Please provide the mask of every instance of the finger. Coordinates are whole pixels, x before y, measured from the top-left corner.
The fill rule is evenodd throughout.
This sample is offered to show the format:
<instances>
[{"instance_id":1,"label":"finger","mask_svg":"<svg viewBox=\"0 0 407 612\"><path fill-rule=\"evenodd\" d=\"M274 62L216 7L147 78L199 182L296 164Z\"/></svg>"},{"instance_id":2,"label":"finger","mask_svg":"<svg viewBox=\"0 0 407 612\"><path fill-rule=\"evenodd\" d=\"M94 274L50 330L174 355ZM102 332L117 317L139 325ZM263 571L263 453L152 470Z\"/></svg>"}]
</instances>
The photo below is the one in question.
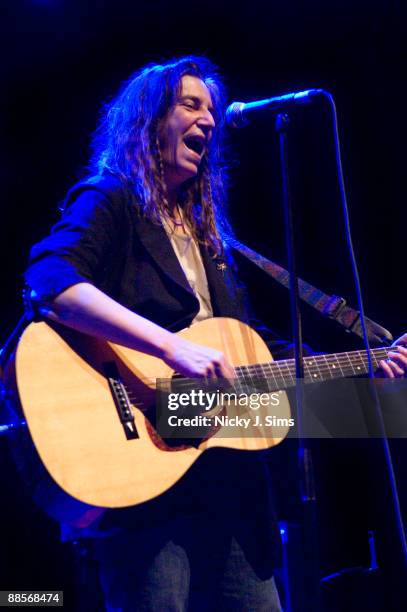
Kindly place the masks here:
<instances>
[{"instance_id":1,"label":"finger","mask_svg":"<svg viewBox=\"0 0 407 612\"><path fill-rule=\"evenodd\" d=\"M215 376L218 378L225 378L226 376L226 371L224 367L220 364L216 364L215 367Z\"/></svg>"},{"instance_id":2,"label":"finger","mask_svg":"<svg viewBox=\"0 0 407 612\"><path fill-rule=\"evenodd\" d=\"M387 361L381 360L380 362L380 366L382 369L386 377L391 378L395 378L395 376Z\"/></svg>"},{"instance_id":3,"label":"finger","mask_svg":"<svg viewBox=\"0 0 407 612\"><path fill-rule=\"evenodd\" d=\"M404 375L404 370L397 364L393 361L390 361L389 364L390 367L393 371L396 377L403 377Z\"/></svg>"},{"instance_id":4,"label":"finger","mask_svg":"<svg viewBox=\"0 0 407 612\"><path fill-rule=\"evenodd\" d=\"M221 376L225 378L230 379L236 378L236 374L235 370L231 365L225 358L222 362L221 365Z\"/></svg>"},{"instance_id":5,"label":"finger","mask_svg":"<svg viewBox=\"0 0 407 612\"><path fill-rule=\"evenodd\" d=\"M407 346L407 333L405 333L405 334L396 340L393 346L398 346L402 345Z\"/></svg>"},{"instance_id":6,"label":"finger","mask_svg":"<svg viewBox=\"0 0 407 612\"><path fill-rule=\"evenodd\" d=\"M403 364L407 364L407 349L403 347L399 346L398 346L394 348L398 350L389 354L389 357L391 354L391 358L394 359Z\"/></svg>"},{"instance_id":7,"label":"finger","mask_svg":"<svg viewBox=\"0 0 407 612\"><path fill-rule=\"evenodd\" d=\"M221 355L220 358L214 361L215 369L215 375L219 378L226 378L228 379L236 377L234 368L232 367L224 355Z\"/></svg>"},{"instance_id":8,"label":"finger","mask_svg":"<svg viewBox=\"0 0 407 612\"><path fill-rule=\"evenodd\" d=\"M404 374L407 368L407 357L406 357L400 353L396 353L393 352L389 353L389 360L390 358L389 364L391 368L393 364L394 365L393 370L399 375L404 376Z\"/></svg>"},{"instance_id":9,"label":"finger","mask_svg":"<svg viewBox=\"0 0 407 612\"><path fill-rule=\"evenodd\" d=\"M404 373L402 369L393 361L389 359L385 362L385 363L392 372L393 373L393 377L397 377L398 378L402 376L403 376ZM402 371L403 373L403 374L401 373Z\"/></svg>"},{"instance_id":10,"label":"finger","mask_svg":"<svg viewBox=\"0 0 407 612\"><path fill-rule=\"evenodd\" d=\"M404 375L405 374L407 373L407 357L401 356L401 355L391 359L394 362L402 369Z\"/></svg>"},{"instance_id":11,"label":"finger","mask_svg":"<svg viewBox=\"0 0 407 612\"><path fill-rule=\"evenodd\" d=\"M215 364L211 363L210 363L206 366L205 370L205 374L204 375L206 379L211 379L211 380L217 377Z\"/></svg>"}]
</instances>

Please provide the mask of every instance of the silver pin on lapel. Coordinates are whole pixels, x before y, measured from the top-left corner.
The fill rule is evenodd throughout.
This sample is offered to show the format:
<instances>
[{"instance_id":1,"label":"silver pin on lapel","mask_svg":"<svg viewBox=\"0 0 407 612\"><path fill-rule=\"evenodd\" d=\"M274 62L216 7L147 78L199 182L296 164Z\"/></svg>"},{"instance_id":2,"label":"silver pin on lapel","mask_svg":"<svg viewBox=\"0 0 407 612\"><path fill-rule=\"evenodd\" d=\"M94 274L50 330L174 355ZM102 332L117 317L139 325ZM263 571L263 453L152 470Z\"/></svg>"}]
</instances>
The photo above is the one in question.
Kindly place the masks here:
<instances>
[{"instance_id":1,"label":"silver pin on lapel","mask_svg":"<svg viewBox=\"0 0 407 612\"><path fill-rule=\"evenodd\" d=\"M217 270L222 272L222 273L227 269L227 265L223 262L222 263L218 263L217 266Z\"/></svg>"}]
</instances>

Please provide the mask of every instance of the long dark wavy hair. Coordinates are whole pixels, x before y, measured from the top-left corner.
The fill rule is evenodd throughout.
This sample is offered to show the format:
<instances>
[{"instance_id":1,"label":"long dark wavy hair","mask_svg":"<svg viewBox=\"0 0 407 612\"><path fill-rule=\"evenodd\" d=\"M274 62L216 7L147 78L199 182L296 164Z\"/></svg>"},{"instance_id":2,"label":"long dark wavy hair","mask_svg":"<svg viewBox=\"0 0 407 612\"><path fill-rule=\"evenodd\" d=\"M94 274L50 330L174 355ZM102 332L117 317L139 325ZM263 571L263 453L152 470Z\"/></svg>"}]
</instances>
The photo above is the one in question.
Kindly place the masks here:
<instances>
[{"instance_id":1,"label":"long dark wavy hair","mask_svg":"<svg viewBox=\"0 0 407 612\"><path fill-rule=\"evenodd\" d=\"M98 174L109 172L117 176L135 192L143 214L155 223L162 224L162 216L170 216L159 144L159 129L181 92L181 80L184 75L196 76L204 81L211 94L216 124L206 152L200 164L197 176L183 183L179 204L183 207L184 218L196 240L207 247L215 255L222 251L222 232L229 229L224 212L226 196L226 166L224 162L223 145L225 99L225 90L216 68L207 58L187 56L161 64L150 64L135 73L123 85L117 96L106 106L93 139L91 169Z\"/></svg>"}]
</instances>

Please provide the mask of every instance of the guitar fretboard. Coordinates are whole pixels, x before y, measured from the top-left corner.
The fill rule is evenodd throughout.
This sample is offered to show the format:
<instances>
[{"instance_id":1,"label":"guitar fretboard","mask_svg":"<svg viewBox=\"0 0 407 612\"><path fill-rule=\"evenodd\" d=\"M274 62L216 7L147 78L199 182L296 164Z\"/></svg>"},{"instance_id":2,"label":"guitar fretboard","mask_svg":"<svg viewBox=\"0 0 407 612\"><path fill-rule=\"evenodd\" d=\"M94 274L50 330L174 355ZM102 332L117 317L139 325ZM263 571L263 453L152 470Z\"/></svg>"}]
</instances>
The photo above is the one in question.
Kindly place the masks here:
<instances>
[{"instance_id":1,"label":"guitar fretboard","mask_svg":"<svg viewBox=\"0 0 407 612\"><path fill-rule=\"evenodd\" d=\"M363 375L368 372L368 362L366 350L318 355L304 358L304 382L317 382L332 379ZM263 364L236 367L235 371L238 378L242 383L255 383L262 380L266 380L270 391L291 387L295 385L295 359L286 359ZM375 371L379 366L379 361L387 359L389 351L394 350L388 347L370 350Z\"/></svg>"}]
</instances>

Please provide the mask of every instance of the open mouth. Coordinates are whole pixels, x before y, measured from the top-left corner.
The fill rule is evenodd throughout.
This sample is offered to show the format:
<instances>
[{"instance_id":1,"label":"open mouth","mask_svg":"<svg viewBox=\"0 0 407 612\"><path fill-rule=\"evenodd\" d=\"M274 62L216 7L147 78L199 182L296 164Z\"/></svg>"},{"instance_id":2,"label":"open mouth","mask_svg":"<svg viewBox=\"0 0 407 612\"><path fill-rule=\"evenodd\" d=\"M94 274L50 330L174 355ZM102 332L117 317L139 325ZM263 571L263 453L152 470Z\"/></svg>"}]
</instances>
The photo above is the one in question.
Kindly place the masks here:
<instances>
[{"instance_id":1,"label":"open mouth","mask_svg":"<svg viewBox=\"0 0 407 612\"><path fill-rule=\"evenodd\" d=\"M200 156L201 156L204 150L205 145L203 141L199 138L197 137L192 136L184 138L184 142L185 146Z\"/></svg>"}]
</instances>

